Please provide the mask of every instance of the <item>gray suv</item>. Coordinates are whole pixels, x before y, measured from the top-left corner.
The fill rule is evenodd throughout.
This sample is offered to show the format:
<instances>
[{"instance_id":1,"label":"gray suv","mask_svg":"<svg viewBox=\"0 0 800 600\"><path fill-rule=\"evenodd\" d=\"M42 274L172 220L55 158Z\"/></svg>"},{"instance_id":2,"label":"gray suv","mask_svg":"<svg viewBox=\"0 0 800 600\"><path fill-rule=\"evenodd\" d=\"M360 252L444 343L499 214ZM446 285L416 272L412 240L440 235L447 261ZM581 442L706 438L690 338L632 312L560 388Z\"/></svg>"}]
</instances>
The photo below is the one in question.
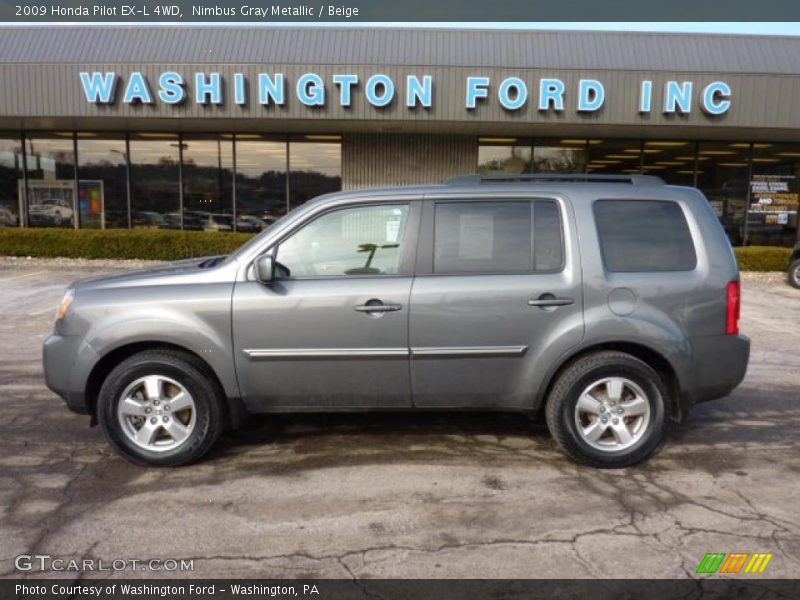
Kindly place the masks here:
<instances>
[{"instance_id":1,"label":"gray suv","mask_svg":"<svg viewBox=\"0 0 800 600\"><path fill-rule=\"evenodd\" d=\"M648 457L663 438L667 421L681 419L691 405L727 395L743 380L749 356L749 339L738 334L740 291L737 264L727 239L707 199L697 189L668 186L656 177L584 176L463 176L443 185L350 191L324 196L300 206L229 256L179 261L155 268L77 282L66 291L52 335L44 342L46 383L76 412L92 415L116 450L136 464L179 465L197 460L211 448L225 427L236 427L248 413L327 411L482 409L542 413L557 444L573 460L600 467L628 467Z\"/></svg>"}]
</instances>

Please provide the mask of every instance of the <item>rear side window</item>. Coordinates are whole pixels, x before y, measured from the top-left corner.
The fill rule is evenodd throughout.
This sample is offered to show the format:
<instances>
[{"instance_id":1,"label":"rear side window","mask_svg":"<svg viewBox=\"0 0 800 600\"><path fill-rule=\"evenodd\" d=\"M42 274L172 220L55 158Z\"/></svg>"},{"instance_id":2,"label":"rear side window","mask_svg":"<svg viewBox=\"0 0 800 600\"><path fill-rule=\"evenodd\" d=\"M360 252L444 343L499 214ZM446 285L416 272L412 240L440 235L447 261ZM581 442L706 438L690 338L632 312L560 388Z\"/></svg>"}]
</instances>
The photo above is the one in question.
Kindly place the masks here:
<instances>
[{"instance_id":1,"label":"rear side window","mask_svg":"<svg viewBox=\"0 0 800 600\"><path fill-rule=\"evenodd\" d=\"M526 201L457 202L436 203L434 233L434 273L528 273L538 271L559 271L563 266L563 248L560 213L557 203L550 201Z\"/></svg>"},{"instance_id":2,"label":"rear side window","mask_svg":"<svg viewBox=\"0 0 800 600\"><path fill-rule=\"evenodd\" d=\"M690 271L696 267L697 260L693 242L684 213L677 203L669 201L629 200L599 200L593 205L605 267L612 272Z\"/></svg>"}]
</instances>

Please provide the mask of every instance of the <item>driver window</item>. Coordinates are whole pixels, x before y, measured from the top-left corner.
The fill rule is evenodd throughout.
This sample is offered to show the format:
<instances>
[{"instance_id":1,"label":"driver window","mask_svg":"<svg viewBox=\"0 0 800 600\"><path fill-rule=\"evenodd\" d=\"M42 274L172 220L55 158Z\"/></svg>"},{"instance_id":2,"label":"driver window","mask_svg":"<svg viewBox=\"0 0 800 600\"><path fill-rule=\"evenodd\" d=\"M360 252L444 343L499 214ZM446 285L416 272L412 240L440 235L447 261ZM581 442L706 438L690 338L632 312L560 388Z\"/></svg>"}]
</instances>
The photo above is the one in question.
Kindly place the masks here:
<instances>
[{"instance_id":1,"label":"driver window","mask_svg":"<svg viewBox=\"0 0 800 600\"><path fill-rule=\"evenodd\" d=\"M393 275L398 273L402 256L404 235L409 211L408 205L378 205L341 209L323 215L308 224L279 245L276 260L282 268L287 269L290 277L335 277L361 275Z\"/></svg>"}]
</instances>

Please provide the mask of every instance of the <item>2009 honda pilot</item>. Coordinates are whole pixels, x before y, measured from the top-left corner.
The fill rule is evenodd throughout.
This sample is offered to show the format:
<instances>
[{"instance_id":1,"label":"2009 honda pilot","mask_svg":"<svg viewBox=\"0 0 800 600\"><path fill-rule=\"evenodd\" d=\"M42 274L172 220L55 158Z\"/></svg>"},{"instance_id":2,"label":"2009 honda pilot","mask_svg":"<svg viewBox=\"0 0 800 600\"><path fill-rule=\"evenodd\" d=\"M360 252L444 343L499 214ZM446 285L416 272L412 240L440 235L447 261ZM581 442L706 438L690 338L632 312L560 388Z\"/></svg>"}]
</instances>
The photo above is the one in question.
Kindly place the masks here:
<instances>
[{"instance_id":1,"label":"2009 honda pilot","mask_svg":"<svg viewBox=\"0 0 800 600\"><path fill-rule=\"evenodd\" d=\"M574 460L600 467L628 466L647 458L661 442L668 419L680 420L692 404L725 396L743 380L749 356L749 339L739 335L740 279L731 247L707 199L696 189L668 186L653 176L461 177L444 185L344 192L317 198L281 219L230 256L181 261L151 269L78 282L65 292L53 334L44 343L46 383L76 412L93 414L111 443L127 460L154 465L181 465L199 459L216 441L225 425L238 423L246 413L428 409L490 409L543 412L556 443Z\"/></svg>"}]
</instances>

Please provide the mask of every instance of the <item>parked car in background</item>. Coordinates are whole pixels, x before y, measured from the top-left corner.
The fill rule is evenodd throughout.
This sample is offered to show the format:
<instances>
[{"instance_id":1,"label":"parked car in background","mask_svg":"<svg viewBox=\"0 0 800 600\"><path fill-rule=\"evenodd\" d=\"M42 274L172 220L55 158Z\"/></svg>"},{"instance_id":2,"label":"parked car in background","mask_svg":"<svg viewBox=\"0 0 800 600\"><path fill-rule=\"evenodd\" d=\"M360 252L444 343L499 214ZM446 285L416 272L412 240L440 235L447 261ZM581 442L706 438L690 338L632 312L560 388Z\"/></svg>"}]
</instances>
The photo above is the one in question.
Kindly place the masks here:
<instances>
[{"instance_id":1,"label":"parked car in background","mask_svg":"<svg viewBox=\"0 0 800 600\"><path fill-rule=\"evenodd\" d=\"M15 213L6 207L0 207L0 226L5 226L12 227L18 225L17 217Z\"/></svg>"},{"instance_id":2,"label":"parked car in background","mask_svg":"<svg viewBox=\"0 0 800 600\"><path fill-rule=\"evenodd\" d=\"M162 227L165 223L165 218L160 213L149 211L138 211L134 213L132 220L134 227Z\"/></svg>"},{"instance_id":3,"label":"parked car in background","mask_svg":"<svg viewBox=\"0 0 800 600\"><path fill-rule=\"evenodd\" d=\"M737 264L725 233L703 194L694 188L670 186L651 176L465 176L444 185L350 191L320 197L303 205L230 256L179 261L154 268L76 282L64 294L53 333L43 343L46 383L76 412L93 414L114 449L134 463L167 466L195 462L214 445L224 427L238 424L246 413L378 410L504 410L543 415L558 446L573 460L599 467L629 467L649 457L662 441L668 419L680 421L694 404L724 397L743 381L749 357L750 340L739 334L740 284Z\"/></svg>"},{"instance_id":4,"label":"parked car in background","mask_svg":"<svg viewBox=\"0 0 800 600\"><path fill-rule=\"evenodd\" d=\"M239 215L236 220L236 229L238 232L249 233L256 233L261 231L270 225L266 221L257 217L248 215Z\"/></svg>"},{"instance_id":5,"label":"parked car in background","mask_svg":"<svg viewBox=\"0 0 800 600\"><path fill-rule=\"evenodd\" d=\"M28 214L31 226L53 226L58 227L69 223L73 216L73 208L62 201L57 200L30 205Z\"/></svg>"},{"instance_id":6,"label":"parked car in background","mask_svg":"<svg viewBox=\"0 0 800 600\"><path fill-rule=\"evenodd\" d=\"M800 241L798 241L794 248L793 252L790 259L789 274L789 282L794 287L800 289Z\"/></svg>"},{"instance_id":7,"label":"parked car in background","mask_svg":"<svg viewBox=\"0 0 800 600\"><path fill-rule=\"evenodd\" d=\"M181 212L165 214L159 228L164 229L168 229L190 231L202 231L204 228L204 222L200 216L193 212L184 212L181 220Z\"/></svg>"}]
</instances>

